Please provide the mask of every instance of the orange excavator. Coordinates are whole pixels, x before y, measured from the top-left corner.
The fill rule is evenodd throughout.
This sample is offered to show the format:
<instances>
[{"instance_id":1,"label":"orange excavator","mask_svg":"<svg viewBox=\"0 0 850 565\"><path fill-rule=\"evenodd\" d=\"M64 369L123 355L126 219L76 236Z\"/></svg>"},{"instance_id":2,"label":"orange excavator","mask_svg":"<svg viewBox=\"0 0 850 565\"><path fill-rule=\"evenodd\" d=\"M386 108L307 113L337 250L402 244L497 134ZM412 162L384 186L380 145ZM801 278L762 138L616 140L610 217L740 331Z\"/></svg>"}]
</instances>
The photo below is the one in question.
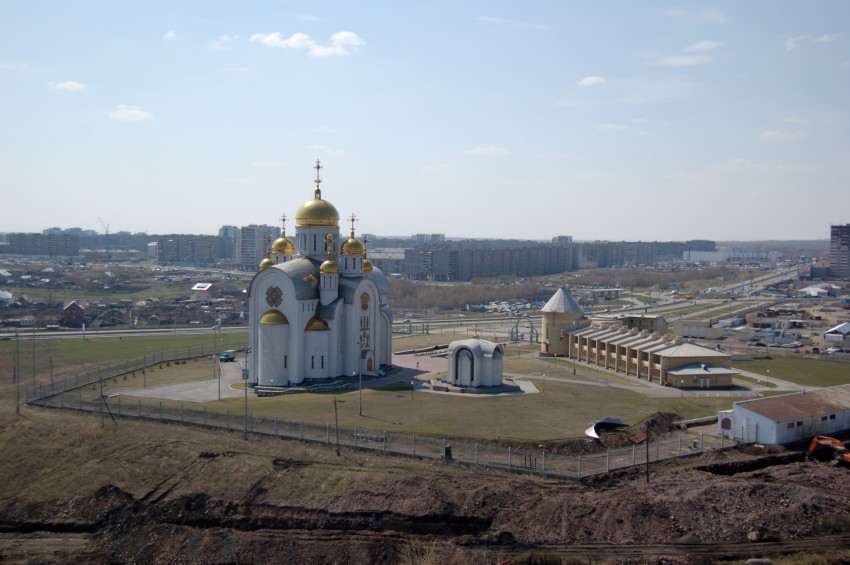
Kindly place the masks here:
<instances>
[{"instance_id":1,"label":"orange excavator","mask_svg":"<svg viewBox=\"0 0 850 565\"><path fill-rule=\"evenodd\" d=\"M815 451L822 447L832 447L833 458L839 462L839 464L850 465L850 453L845 445L840 441L834 438L827 436L823 436L817 435L811 440L807 454L807 458L811 458Z\"/></svg>"}]
</instances>

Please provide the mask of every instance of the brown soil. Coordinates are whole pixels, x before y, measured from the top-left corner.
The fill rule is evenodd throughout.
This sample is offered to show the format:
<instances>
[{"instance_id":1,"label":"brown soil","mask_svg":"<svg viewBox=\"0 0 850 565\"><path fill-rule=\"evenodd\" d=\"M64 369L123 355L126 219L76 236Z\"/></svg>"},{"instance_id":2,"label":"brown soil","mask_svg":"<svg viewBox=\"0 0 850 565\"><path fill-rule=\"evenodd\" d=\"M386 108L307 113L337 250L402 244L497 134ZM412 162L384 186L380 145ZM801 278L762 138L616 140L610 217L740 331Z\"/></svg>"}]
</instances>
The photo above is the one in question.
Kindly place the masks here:
<instances>
[{"instance_id":1,"label":"brown soil","mask_svg":"<svg viewBox=\"0 0 850 565\"><path fill-rule=\"evenodd\" d=\"M564 482L455 465L345 450L338 456L332 448L287 441L254 438L158 424L121 421L101 428L99 419L67 412L24 408L21 416L0 415L0 563L503 563L704 563L720 559L828 552L841 557L850 523L850 471L831 462L807 462L797 452L712 453L686 463L652 467L648 484L643 468L579 482Z\"/></svg>"}]
</instances>

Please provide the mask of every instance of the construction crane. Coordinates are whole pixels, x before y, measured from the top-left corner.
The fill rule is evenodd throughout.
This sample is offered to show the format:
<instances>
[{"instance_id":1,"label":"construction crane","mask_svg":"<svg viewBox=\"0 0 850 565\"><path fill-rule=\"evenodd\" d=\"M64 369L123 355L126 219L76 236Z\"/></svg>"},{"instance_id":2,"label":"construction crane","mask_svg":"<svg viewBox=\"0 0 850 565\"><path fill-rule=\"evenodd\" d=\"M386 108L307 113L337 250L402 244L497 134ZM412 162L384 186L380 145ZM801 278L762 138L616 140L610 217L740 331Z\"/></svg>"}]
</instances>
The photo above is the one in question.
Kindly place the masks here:
<instances>
[{"instance_id":1,"label":"construction crane","mask_svg":"<svg viewBox=\"0 0 850 565\"><path fill-rule=\"evenodd\" d=\"M111 260L111 255L109 251L109 225L107 224L98 216L98 219L105 231L105 240L106 238L105 246L106 254L108 260Z\"/></svg>"}]
</instances>

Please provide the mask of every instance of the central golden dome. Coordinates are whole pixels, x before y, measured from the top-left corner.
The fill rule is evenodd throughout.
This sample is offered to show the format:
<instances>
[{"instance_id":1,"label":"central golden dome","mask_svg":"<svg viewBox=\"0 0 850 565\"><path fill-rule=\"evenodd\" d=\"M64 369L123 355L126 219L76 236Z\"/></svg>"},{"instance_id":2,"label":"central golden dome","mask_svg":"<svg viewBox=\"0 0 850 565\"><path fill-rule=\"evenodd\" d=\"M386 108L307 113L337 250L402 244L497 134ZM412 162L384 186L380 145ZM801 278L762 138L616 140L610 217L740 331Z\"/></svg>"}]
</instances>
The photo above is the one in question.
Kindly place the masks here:
<instances>
[{"instance_id":1,"label":"central golden dome","mask_svg":"<svg viewBox=\"0 0 850 565\"><path fill-rule=\"evenodd\" d=\"M315 164L316 173L314 199L306 202L300 206L296 213L296 227L338 227L339 214L335 207L330 203L322 199L319 186L322 181L319 176L319 172L322 167L318 158Z\"/></svg>"},{"instance_id":2,"label":"central golden dome","mask_svg":"<svg viewBox=\"0 0 850 565\"><path fill-rule=\"evenodd\" d=\"M301 205L296 213L296 227L338 227L339 223L339 214L335 207L329 202L321 199L321 191L316 189L314 199L308 201Z\"/></svg>"}]
</instances>

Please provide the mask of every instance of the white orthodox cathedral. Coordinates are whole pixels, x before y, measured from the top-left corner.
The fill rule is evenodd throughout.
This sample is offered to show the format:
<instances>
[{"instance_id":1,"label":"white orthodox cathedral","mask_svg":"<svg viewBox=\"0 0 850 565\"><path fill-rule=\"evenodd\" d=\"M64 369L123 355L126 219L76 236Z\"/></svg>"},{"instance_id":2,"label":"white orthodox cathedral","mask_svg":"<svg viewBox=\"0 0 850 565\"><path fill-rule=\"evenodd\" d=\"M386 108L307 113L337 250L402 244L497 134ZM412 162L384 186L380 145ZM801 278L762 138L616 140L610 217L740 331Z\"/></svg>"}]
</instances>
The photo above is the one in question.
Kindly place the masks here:
<instances>
[{"instance_id":1,"label":"white orthodox cathedral","mask_svg":"<svg viewBox=\"0 0 850 565\"><path fill-rule=\"evenodd\" d=\"M340 239L339 215L332 203L322 199L320 174L321 164L317 159L314 197L300 206L295 214L295 242L286 237L284 215L281 237L272 244L251 283L248 292L249 332L248 383L258 387L282 387L344 376L374 373L391 363L391 337L392 313L387 301L390 291L386 276L367 259L365 245L355 238L354 225L356 219L352 213L350 236L344 240Z\"/></svg>"}]
</instances>

